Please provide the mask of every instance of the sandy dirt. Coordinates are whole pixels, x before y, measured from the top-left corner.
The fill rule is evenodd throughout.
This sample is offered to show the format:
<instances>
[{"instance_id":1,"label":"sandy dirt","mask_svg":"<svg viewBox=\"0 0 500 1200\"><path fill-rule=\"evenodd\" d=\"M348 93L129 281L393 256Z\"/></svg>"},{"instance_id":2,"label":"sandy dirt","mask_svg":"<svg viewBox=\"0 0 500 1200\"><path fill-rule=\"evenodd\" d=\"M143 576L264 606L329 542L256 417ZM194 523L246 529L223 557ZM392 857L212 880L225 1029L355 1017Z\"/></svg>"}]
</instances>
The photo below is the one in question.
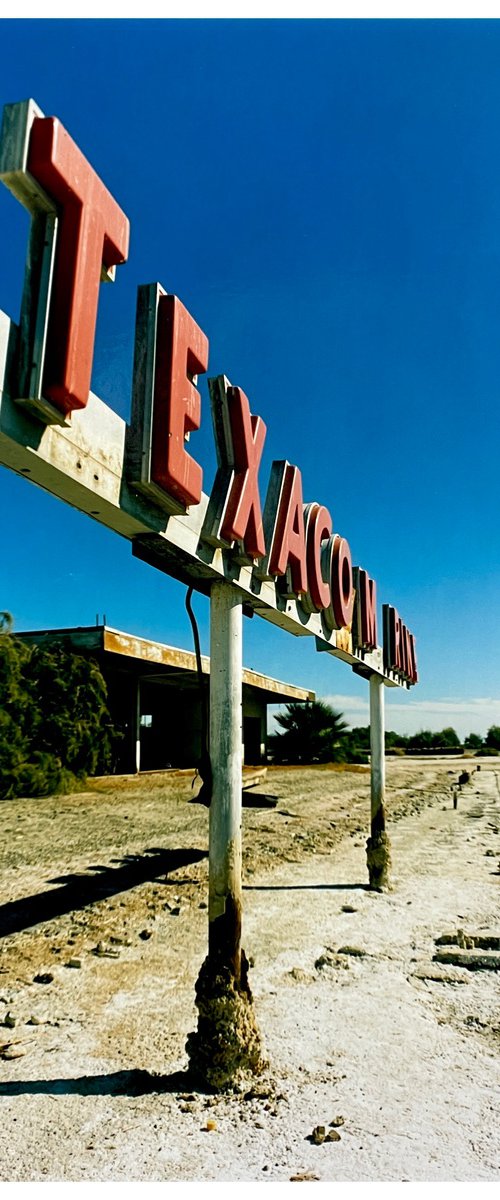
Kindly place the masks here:
<instances>
[{"instance_id":1,"label":"sandy dirt","mask_svg":"<svg viewBox=\"0 0 500 1200\"><path fill-rule=\"evenodd\" d=\"M4 801L0 806L2 857L0 907L0 1178L5 1181L289 1181L294 1178L327 1181L494 1181L500 1167L498 971L433 962L435 952L461 948L436 946L436 938L459 931L491 941L499 938L500 761L483 759L453 808L451 788L465 764L462 760L428 762L396 759L388 761L388 811L393 861L393 892L382 894L368 892L365 849L369 815L369 772L363 769L270 769L264 785L248 794L243 813L244 946L253 966L249 976L270 1069L238 1095L213 1096L193 1089L187 1073L186 1036L195 1027L194 986L207 946L207 810L192 803L191 776L164 774L126 781L95 781L85 792L58 799ZM279 798L275 808L261 807L263 789ZM335 1140L309 1141L318 1125Z\"/></svg>"}]
</instances>

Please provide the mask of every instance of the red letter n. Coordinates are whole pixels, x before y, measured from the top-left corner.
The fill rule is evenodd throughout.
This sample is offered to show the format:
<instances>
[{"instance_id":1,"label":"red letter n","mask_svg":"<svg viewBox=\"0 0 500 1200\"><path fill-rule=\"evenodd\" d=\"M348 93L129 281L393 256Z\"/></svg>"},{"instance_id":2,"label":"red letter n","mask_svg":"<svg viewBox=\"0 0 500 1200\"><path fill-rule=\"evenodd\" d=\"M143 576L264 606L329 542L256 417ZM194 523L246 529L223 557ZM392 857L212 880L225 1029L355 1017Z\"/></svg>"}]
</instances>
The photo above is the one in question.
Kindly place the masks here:
<instances>
[{"instance_id":1,"label":"red letter n","mask_svg":"<svg viewBox=\"0 0 500 1200\"><path fill-rule=\"evenodd\" d=\"M368 576L364 569L358 568L355 572L357 623L357 631L358 645L364 649L369 650L376 649L377 643L376 582Z\"/></svg>"}]
</instances>

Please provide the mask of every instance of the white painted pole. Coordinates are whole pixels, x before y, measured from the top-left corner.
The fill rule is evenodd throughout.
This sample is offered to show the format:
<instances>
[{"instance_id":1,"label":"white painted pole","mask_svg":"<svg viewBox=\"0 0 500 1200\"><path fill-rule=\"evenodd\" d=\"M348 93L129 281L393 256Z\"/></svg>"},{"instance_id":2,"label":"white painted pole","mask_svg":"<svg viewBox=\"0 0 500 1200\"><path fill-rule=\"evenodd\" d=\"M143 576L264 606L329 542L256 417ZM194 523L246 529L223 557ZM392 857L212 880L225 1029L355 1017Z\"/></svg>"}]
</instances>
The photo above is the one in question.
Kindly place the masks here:
<instances>
[{"instance_id":1,"label":"white painted pole","mask_svg":"<svg viewBox=\"0 0 500 1200\"><path fill-rule=\"evenodd\" d=\"M390 888L389 872L391 864L390 853L390 844L385 825L385 700L383 679L373 673L370 677L370 733L371 755L371 831L367 846L367 859L370 887L375 890L384 890Z\"/></svg>"},{"instance_id":2,"label":"white painted pole","mask_svg":"<svg viewBox=\"0 0 500 1200\"><path fill-rule=\"evenodd\" d=\"M212 585L210 603L210 721L209 746L212 774L212 793L209 830L209 957L220 959L221 964L230 968L235 978L239 981L241 966L241 800L242 778L242 608L240 593L225 582Z\"/></svg>"},{"instance_id":3,"label":"white painted pole","mask_svg":"<svg viewBox=\"0 0 500 1200\"><path fill-rule=\"evenodd\" d=\"M374 674L370 675L370 733L371 755L371 832L373 837L375 832L385 829L385 706L384 685L380 677Z\"/></svg>"},{"instance_id":4,"label":"white painted pole","mask_svg":"<svg viewBox=\"0 0 500 1200\"><path fill-rule=\"evenodd\" d=\"M218 583L211 588L210 705L209 745L212 775L209 834L209 938L208 955L201 967L196 986L196 1004L199 1014L197 1031L189 1036L186 1046L193 1072L216 1090L239 1083L248 1075L260 1074L266 1066L248 981L248 961L241 947L241 801L242 779L242 613L241 594L228 584Z\"/></svg>"}]
</instances>

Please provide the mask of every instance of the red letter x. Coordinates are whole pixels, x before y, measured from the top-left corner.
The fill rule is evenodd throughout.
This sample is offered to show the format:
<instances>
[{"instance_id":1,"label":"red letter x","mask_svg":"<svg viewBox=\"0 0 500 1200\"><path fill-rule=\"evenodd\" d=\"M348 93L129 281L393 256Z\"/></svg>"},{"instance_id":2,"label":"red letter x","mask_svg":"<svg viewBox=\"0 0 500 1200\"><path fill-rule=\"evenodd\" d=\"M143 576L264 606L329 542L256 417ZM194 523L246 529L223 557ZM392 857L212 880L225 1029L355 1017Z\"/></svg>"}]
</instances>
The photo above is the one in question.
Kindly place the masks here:
<instances>
[{"instance_id":1,"label":"red letter x","mask_svg":"<svg viewBox=\"0 0 500 1200\"><path fill-rule=\"evenodd\" d=\"M49 320L43 386L44 395L64 414L86 406L90 387L99 287L102 265L107 270L127 259L129 240L129 222L88 162L58 120L51 118L35 118L32 127L27 168L60 208L53 288Z\"/></svg>"},{"instance_id":2,"label":"red letter x","mask_svg":"<svg viewBox=\"0 0 500 1200\"><path fill-rule=\"evenodd\" d=\"M254 560L266 554L258 481L258 473L266 432L266 426L260 417L250 414L249 402L244 392L238 387L230 387L227 394L228 410L231 427L235 470L221 531L223 539L243 541L246 553Z\"/></svg>"}]
</instances>

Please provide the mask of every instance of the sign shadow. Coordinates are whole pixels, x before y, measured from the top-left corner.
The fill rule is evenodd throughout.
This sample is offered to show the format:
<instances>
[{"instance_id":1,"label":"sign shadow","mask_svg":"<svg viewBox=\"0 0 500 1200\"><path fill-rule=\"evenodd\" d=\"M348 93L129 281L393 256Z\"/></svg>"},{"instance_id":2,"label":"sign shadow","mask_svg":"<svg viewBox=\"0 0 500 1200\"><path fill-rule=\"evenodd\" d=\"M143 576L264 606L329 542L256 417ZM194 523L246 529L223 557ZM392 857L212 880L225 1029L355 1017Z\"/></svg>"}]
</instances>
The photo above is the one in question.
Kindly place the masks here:
<instances>
[{"instance_id":1,"label":"sign shadow","mask_svg":"<svg viewBox=\"0 0 500 1200\"><path fill-rule=\"evenodd\" d=\"M131 1069L104 1074L65 1078L9 1081L0 1083L0 1096L43 1095L59 1096L78 1095L84 1096L117 1095L137 1096L155 1093L195 1092L199 1094L210 1094L210 1090L195 1079L189 1069L165 1075L158 1075L142 1069Z\"/></svg>"}]
</instances>

